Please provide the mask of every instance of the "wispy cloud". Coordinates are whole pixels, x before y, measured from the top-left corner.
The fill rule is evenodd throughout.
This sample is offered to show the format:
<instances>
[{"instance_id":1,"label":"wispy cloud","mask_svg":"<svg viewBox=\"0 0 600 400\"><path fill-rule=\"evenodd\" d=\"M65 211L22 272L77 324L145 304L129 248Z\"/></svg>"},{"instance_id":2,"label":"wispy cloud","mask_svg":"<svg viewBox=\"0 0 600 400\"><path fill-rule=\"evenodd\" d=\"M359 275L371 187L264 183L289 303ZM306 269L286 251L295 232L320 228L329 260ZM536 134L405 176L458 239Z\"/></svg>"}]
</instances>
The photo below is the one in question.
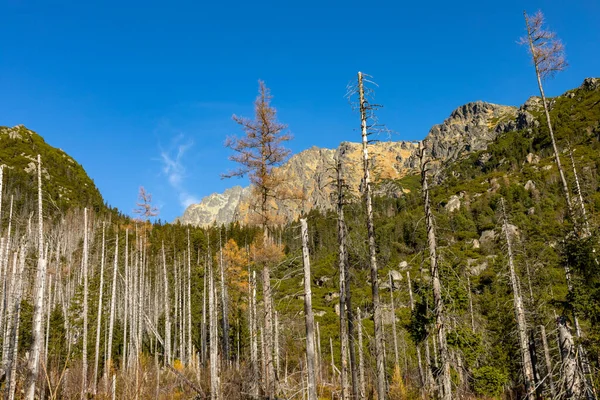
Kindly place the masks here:
<instances>
[{"instance_id":1,"label":"wispy cloud","mask_svg":"<svg viewBox=\"0 0 600 400\"><path fill-rule=\"evenodd\" d=\"M184 156L189 149L193 146L193 141L185 138L183 134L179 134L172 138L170 147L166 150L161 148L160 155L160 160L162 164L162 171L167 178L169 185L176 191L180 204L184 209L191 205L200 201L196 196L188 192L185 187L186 169L184 163Z\"/></svg>"}]
</instances>

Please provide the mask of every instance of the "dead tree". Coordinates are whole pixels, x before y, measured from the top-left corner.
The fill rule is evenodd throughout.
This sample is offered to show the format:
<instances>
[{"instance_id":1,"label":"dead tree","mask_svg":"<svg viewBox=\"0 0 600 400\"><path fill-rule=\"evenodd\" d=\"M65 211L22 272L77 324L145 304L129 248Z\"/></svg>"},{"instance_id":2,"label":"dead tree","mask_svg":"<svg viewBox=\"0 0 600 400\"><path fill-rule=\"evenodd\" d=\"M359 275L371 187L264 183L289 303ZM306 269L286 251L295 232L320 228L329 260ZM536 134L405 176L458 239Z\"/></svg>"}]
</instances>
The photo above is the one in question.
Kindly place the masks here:
<instances>
[{"instance_id":1,"label":"dead tree","mask_svg":"<svg viewBox=\"0 0 600 400\"><path fill-rule=\"evenodd\" d=\"M362 151L363 149L363 180L364 196L366 208L366 215L369 255L372 296L374 319L374 333L376 364L376 383L378 399L384 400L387 394L385 364L383 327L379 291L378 271L373 214L371 181L369 167L368 142L369 129L368 120L372 115L373 106L369 104L366 99L363 78L363 74L358 71L358 85L359 107L361 119Z\"/></svg>"},{"instance_id":2,"label":"dead tree","mask_svg":"<svg viewBox=\"0 0 600 400\"><path fill-rule=\"evenodd\" d=\"M423 142L420 142L419 148L421 163L421 181L424 201L425 215L430 261L430 271L431 275L434 304L435 326L437 340L439 347L441 370L438 380L438 389L442 400L452 400L452 391L450 371L450 356L447 345L445 321L446 321L439 271L437 249L437 240L433 215L431 208L430 201L427 174L427 161L425 161L425 150Z\"/></svg>"},{"instance_id":3,"label":"dead tree","mask_svg":"<svg viewBox=\"0 0 600 400\"><path fill-rule=\"evenodd\" d=\"M116 308L117 285L118 263L118 233L115 238L115 253L113 267L113 273L111 291L110 311L109 318L109 326L107 346L107 360L105 364L105 369L106 381L108 384L108 378L111 372L112 368L112 345L113 339Z\"/></svg>"},{"instance_id":4,"label":"dead tree","mask_svg":"<svg viewBox=\"0 0 600 400\"><path fill-rule=\"evenodd\" d=\"M523 375L527 400L535 400L535 383L533 366L529 349L527 337L527 327L523 302L517 276L515 271L512 247L511 240L504 202L503 198L500 199L503 217L503 228L507 245L509 273L513 295L513 303L516 320L519 339L519 344L523 367Z\"/></svg>"},{"instance_id":5,"label":"dead tree","mask_svg":"<svg viewBox=\"0 0 600 400\"><path fill-rule=\"evenodd\" d=\"M278 122L276 116L276 110L271 104L272 97L269 90L263 82L259 80L259 94L255 101L255 120L233 116L234 121L242 127L246 136L239 138L228 138L225 145L237 153L229 158L239 164L238 169L223 175L223 177L239 177L248 175L254 188L258 204L256 211L258 215L258 222L262 226L265 246L269 244L269 230L273 222L273 212L270 202L273 198L282 198L281 187L282 179L275 176L273 168L280 165L286 160L291 152L282 145L293 137L287 131L287 126ZM267 351L265 352L266 370L265 385L267 398L273 398L276 394L277 381L273 361L273 325L272 292L270 278L270 262L263 262L263 274L264 328L263 335Z\"/></svg>"},{"instance_id":6,"label":"dead tree","mask_svg":"<svg viewBox=\"0 0 600 400\"><path fill-rule=\"evenodd\" d=\"M560 159L560 154L558 150L552 126L547 102L543 88L542 82L547 78L553 77L556 73L565 69L567 65L564 53L564 47L561 41L557 39L555 33L544 29L543 25L544 21L544 17L540 10L535 15L529 16L524 11L527 33L527 37L521 38L520 43L528 46L534 64L538 86L543 105L556 162L559 171L563 193L565 197L569 217L573 217L573 209L567 182L563 168Z\"/></svg>"},{"instance_id":7,"label":"dead tree","mask_svg":"<svg viewBox=\"0 0 600 400\"><path fill-rule=\"evenodd\" d=\"M162 244L162 252L164 295L164 303L165 325L164 356L164 360L165 364L172 365L171 340L171 322L170 317L169 294L169 282L167 274L166 262L166 258L164 246L164 241Z\"/></svg>"},{"instance_id":8,"label":"dead tree","mask_svg":"<svg viewBox=\"0 0 600 400\"><path fill-rule=\"evenodd\" d=\"M33 320L33 328L32 337L33 341L30 353L28 365L28 376L25 391L25 397L29 400L34 400L36 386L39 375L40 359L44 337L42 330L42 322L43 318L47 268L47 263L44 257L43 222L42 193L42 173L41 158L39 153L37 157L38 199L38 260L35 284L36 290L35 289Z\"/></svg>"},{"instance_id":9,"label":"dead tree","mask_svg":"<svg viewBox=\"0 0 600 400\"><path fill-rule=\"evenodd\" d=\"M314 324L314 319L312 307L311 275L310 270L310 258L308 248L308 231L306 219L300 219L301 225L302 247L304 271L304 305L306 332L306 353L308 376L308 400L317 400L315 362Z\"/></svg>"},{"instance_id":10,"label":"dead tree","mask_svg":"<svg viewBox=\"0 0 600 400\"><path fill-rule=\"evenodd\" d=\"M336 157L337 161L336 173L337 173L336 185L337 189L337 211L338 217L337 221L338 235L338 261L339 265L340 317L341 373L341 399L346 399L348 395L348 366L347 355L349 349L350 357L350 367L352 378L352 398L356 399L358 396L357 373L354 346L354 325L351 301L350 281L346 240L346 228L344 214L345 197L344 199L345 185L342 176L342 168L341 155L338 153Z\"/></svg>"},{"instance_id":11,"label":"dead tree","mask_svg":"<svg viewBox=\"0 0 600 400\"><path fill-rule=\"evenodd\" d=\"M101 264L100 265L100 282L98 303L97 320L96 335L95 348L94 369L92 387L92 392L95 396L97 392L98 373L98 369L100 353L100 338L101 334L102 308L104 277L105 249L105 223L103 223L102 230Z\"/></svg>"},{"instance_id":12,"label":"dead tree","mask_svg":"<svg viewBox=\"0 0 600 400\"><path fill-rule=\"evenodd\" d=\"M209 255L208 259L209 295L209 324L210 374L211 400L221 400L221 395L218 353L218 320L216 292L211 258Z\"/></svg>"}]
</instances>

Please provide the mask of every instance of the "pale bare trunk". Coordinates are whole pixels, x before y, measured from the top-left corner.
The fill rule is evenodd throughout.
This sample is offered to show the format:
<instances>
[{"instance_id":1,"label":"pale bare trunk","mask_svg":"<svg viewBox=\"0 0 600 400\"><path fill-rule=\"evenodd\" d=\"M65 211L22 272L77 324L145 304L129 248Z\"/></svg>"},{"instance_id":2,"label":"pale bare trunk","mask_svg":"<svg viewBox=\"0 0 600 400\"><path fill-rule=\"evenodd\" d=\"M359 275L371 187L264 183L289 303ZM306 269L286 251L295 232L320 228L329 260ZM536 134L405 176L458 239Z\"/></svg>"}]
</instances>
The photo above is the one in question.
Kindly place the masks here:
<instances>
[{"instance_id":1,"label":"pale bare trunk","mask_svg":"<svg viewBox=\"0 0 600 400\"><path fill-rule=\"evenodd\" d=\"M424 397L425 392L428 388L423 368L422 359L421 348L420 343L416 343L416 347L418 366L420 381L422 390L422 394ZM407 277L407 281L409 294L409 299L411 312L414 311L415 306L414 305L414 300L410 275L409 271L406 272Z\"/></svg>"},{"instance_id":2,"label":"pale bare trunk","mask_svg":"<svg viewBox=\"0 0 600 400\"><path fill-rule=\"evenodd\" d=\"M397 339L396 318L395 307L394 303L393 288L393 281L392 276L390 271L389 275L390 295L390 300L392 315L392 325L393 341L394 347L395 365L399 368L399 362L398 343Z\"/></svg>"},{"instance_id":3,"label":"pale bare trunk","mask_svg":"<svg viewBox=\"0 0 600 400\"><path fill-rule=\"evenodd\" d=\"M421 159L421 175L428 243L430 258L430 270L432 282L432 287L434 303L435 325L436 334L440 352L441 371L439 375L439 384L438 386L441 400L452 400L452 391L450 371L450 363L449 354L446 337L446 332L445 321L446 319L440 279L437 252L437 243L433 214L431 209L427 177L426 163L424 159L425 155L423 143L419 144Z\"/></svg>"},{"instance_id":4,"label":"pale bare trunk","mask_svg":"<svg viewBox=\"0 0 600 400\"><path fill-rule=\"evenodd\" d=\"M164 353L165 351L164 362L170 366L172 364L171 343L171 323L170 318L169 295L169 284L168 280L166 262L166 258L164 246L164 241L162 244L163 274L164 290L164 303L165 325L165 332Z\"/></svg>"},{"instance_id":5,"label":"pale bare trunk","mask_svg":"<svg viewBox=\"0 0 600 400\"><path fill-rule=\"evenodd\" d=\"M376 248L373 218L371 183L369 170L369 166L367 120L367 106L364 93L363 80L362 72L358 72L358 78L359 94L361 121L364 183L367 220L367 227L371 276L372 295L374 319L374 332L376 360L376 377L378 400L384 400L387 394L385 366L384 361L384 347L383 332L379 294L378 270L376 254Z\"/></svg>"},{"instance_id":6,"label":"pale bare trunk","mask_svg":"<svg viewBox=\"0 0 600 400\"><path fill-rule=\"evenodd\" d=\"M229 367L230 357L229 325L228 314L228 296L225 278L223 255L221 239L221 235L219 232L219 260L220 280L221 292L222 314L223 354L223 358L225 361L225 365Z\"/></svg>"},{"instance_id":7,"label":"pale bare trunk","mask_svg":"<svg viewBox=\"0 0 600 400\"><path fill-rule=\"evenodd\" d=\"M362 322L361 310L358 307L357 312L358 350L359 360L358 364L359 374L359 399L361 400L365 399L366 393L365 368L364 364L363 345Z\"/></svg>"},{"instance_id":8,"label":"pale bare trunk","mask_svg":"<svg viewBox=\"0 0 600 400\"><path fill-rule=\"evenodd\" d=\"M314 322L312 306L311 273L310 270L310 259L308 247L308 231L306 219L301 219L302 251L303 255L304 277L304 305L306 332L306 347L308 378L308 400L317 400L315 364Z\"/></svg>"},{"instance_id":9,"label":"pale bare trunk","mask_svg":"<svg viewBox=\"0 0 600 400\"><path fill-rule=\"evenodd\" d=\"M42 323L44 308L47 263L44 257L43 224L42 193L42 173L41 158L38 154L37 159L38 166L37 170L38 186L38 258L37 271L35 283L36 287L35 294L33 318L32 346L28 363L28 376L25 391L25 397L29 400L33 400L35 396L35 392L37 381L39 377L40 355L44 338L42 330Z\"/></svg>"},{"instance_id":10,"label":"pale bare trunk","mask_svg":"<svg viewBox=\"0 0 600 400\"><path fill-rule=\"evenodd\" d=\"M276 376L280 377L280 353L279 330L279 317L276 309L274 312L274 350L275 370Z\"/></svg>"},{"instance_id":11,"label":"pale bare trunk","mask_svg":"<svg viewBox=\"0 0 600 400\"><path fill-rule=\"evenodd\" d=\"M263 294L264 316L264 324L263 335L265 351L264 354L264 360L266 369L264 379L265 389L267 398L272 399L276 396L276 379L273 361L273 339L272 335L273 331L272 323L273 319L272 296L272 292L270 280L270 267L266 261L263 266L263 272L262 276L263 280ZM266 245L270 241L266 225L264 228L264 241Z\"/></svg>"},{"instance_id":12,"label":"pale bare trunk","mask_svg":"<svg viewBox=\"0 0 600 400\"><path fill-rule=\"evenodd\" d=\"M187 262L187 323L187 357L188 363L193 363L193 357L194 353L192 345L192 328L191 295L191 252L190 239L189 228L187 232L188 246L187 253L188 257Z\"/></svg>"},{"instance_id":13,"label":"pale bare trunk","mask_svg":"<svg viewBox=\"0 0 600 400\"><path fill-rule=\"evenodd\" d=\"M14 278L15 291L12 297L13 303L9 306L12 308L13 322L10 327L8 335L9 344L6 364L7 384L9 389L8 396L9 399L14 399L16 385L18 377L16 373L16 369L18 361L18 348L19 342L20 320L22 298L23 280L23 276L25 265L26 243L22 243L19 256L18 269ZM15 261L13 265L17 266L17 256L16 252L14 257Z\"/></svg>"},{"instance_id":14,"label":"pale bare trunk","mask_svg":"<svg viewBox=\"0 0 600 400\"><path fill-rule=\"evenodd\" d=\"M581 399L585 398L584 393L584 386L578 369L576 349L572 335L569 328L565 317L562 316L557 318L557 322L559 338L559 345L562 357L562 386L567 398L572 399Z\"/></svg>"},{"instance_id":15,"label":"pale bare trunk","mask_svg":"<svg viewBox=\"0 0 600 400\"><path fill-rule=\"evenodd\" d=\"M210 391L212 400L220 400L221 398L219 376L218 353L218 329L216 297L216 293L213 272L212 263L209 255L208 267L209 281L209 319L210 363Z\"/></svg>"},{"instance_id":16,"label":"pale bare trunk","mask_svg":"<svg viewBox=\"0 0 600 400\"><path fill-rule=\"evenodd\" d=\"M351 353L350 362L350 367L352 374L352 397L357 398L357 388L356 369L354 357L353 342L349 337L354 332L348 332L353 329L352 313L350 301L350 282L348 268L346 241L346 231L343 206L344 206L344 186L342 178L342 168L341 157L338 153L337 158L337 192L338 198L337 202L338 224L338 245L339 249L338 254L339 271L340 317L340 340L341 362L341 399L343 400L350 396L348 385L348 363L347 356L349 348Z\"/></svg>"},{"instance_id":17,"label":"pale bare trunk","mask_svg":"<svg viewBox=\"0 0 600 400\"><path fill-rule=\"evenodd\" d=\"M94 368L93 379L93 387L92 392L95 396L97 392L98 373L98 369L100 353L100 338L101 332L102 308L104 277L105 249L105 223L103 223L102 230L101 264L100 267L100 278L99 297L98 301L97 324L95 348Z\"/></svg>"},{"instance_id":18,"label":"pale bare trunk","mask_svg":"<svg viewBox=\"0 0 600 400\"><path fill-rule=\"evenodd\" d=\"M546 377L547 381L550 391L552 400L556 398L556 391L552 371L552 363L545 329L544 325L540 325L540 333L542 338L542 342L544 354L545 363L547 376Z\"/></svg>"},{"instance_id":19,"label":"pale bare trunk","mask_svg":"<svg viewBox=\"0 0 600 400\"><path fill-rule=\"evenodd\" d=\"M251 342L250 346L251 370L252 375L251 388L251 395L253 398L257 398L259 394L259 386L258 349L257 317L256 290L256 271L252 271L250 278L250 283L249 287L250 293L250 338Z\"/></svg>"},{"instance_id":20,"label":"pale bare trunk","mask_svg":"<svg viewBox=\"0 0 600 400\"><path fill-rule=\"evenodd\" d=\"M82 376L81 397L82 399L86 397L87 387L87 381L88 361L87 357L88 339L88 255L89 251L88 234L88 218L87 207L84 210L84 233L83 256L82 268L83 274L83 331L82 339L83 343L82 350Z\"/></svg>"},{"instance_id":21,"label":"pale bare trunk","mask_svg":"<svg viewBox=\"0 0 600 400\"><path fill-rule=\"evenodd\" d=\"M125 274L124 287L124 294L123 298L124 304L123 321L124 319L123 336L122 366L121 369L124 372L127 365L127 358L128 351L127 342L129 314L129 279L130 274L129 271L129 262L128 229L126 229L125 242L125 261L124 270Z\"/></svg>"},{"instance_id":22,"label":"pale bare trunk","mask_svg":"<svg viewBox=\"0 0 600 400\"><path fill-rule=\"evenodd\" d=\"M529 350L527 339L527 330L524 307L514 265L512 248L507 219L504 202L504 198L500 198L503 215L503 227L507 244L508 259L510 279L513 293L513 300L514 310L517 322L517 327L519 338L519 344L522 358L524 379L526 394L527 398L531 400L535 400L535 388L533 366Z\"/></svg>"},{"instance_id":23,"label":"pale bare trunk","mask_svg":"<svg viewBox=\"0 0 600 400\"><path fill-rule=\"evenodd\" d=\"M116 306L117 286L118 260L118 233L115 238L115 252L113 268L113 274L111 292L110 314L109 317L109 326L107 346L107 361L105 365L105 373L108 383L108 377L112 371L112 347Z\"/></svg>"},{"instance_id":24,"label":"pale bare trunk","mask_svg":"<svg viewBox=\"0 0 600 400\"><path fill-rule=\"evenodd\" d=\"M207 356L207 333L206 329L207 325L207 290L208 274L207 276L208 261L206 261L204 274L203 281L203 299L202 314L201 337L201 354L202 364L204 368L206 366Z\"/></svg>"}]
</instances>

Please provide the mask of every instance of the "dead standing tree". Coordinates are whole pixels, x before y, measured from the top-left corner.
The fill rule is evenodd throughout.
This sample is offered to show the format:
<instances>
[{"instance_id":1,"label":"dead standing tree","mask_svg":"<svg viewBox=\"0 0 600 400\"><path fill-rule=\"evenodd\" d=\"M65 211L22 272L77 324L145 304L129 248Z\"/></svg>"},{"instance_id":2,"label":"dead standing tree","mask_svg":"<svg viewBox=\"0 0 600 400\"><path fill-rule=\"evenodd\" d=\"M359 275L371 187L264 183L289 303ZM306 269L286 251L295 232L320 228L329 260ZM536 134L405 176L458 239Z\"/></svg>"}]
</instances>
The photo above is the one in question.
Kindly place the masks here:
<instances>
[{"instance_id":1,"label":"dead standing tree","mask_svg":"<svg viewBox=\"0 0 600 400\"><path fill-rule=\"evenodd\" d=\"M272 97L269 90L262 81L259 81L259 94L254 103L255 115L255 120L233 116L234 121L240 125L245 133L244 137L231 137L226 140L225 145L236 153L229 158L239 164L239 168L222 175L227 178L248 176L253 186L258 203L256 210L259 218L258 222L263 228L265 247L270 243L269 228L274 221L270 201L281 197L280 191L282 180L275 175L274 168L285 162L291 152L282 145L293 137L286 131L287 126L276 121L276 109L270 105ZM270 279L270 262L264 261L263 266L264 334L265 354L266 370L265 385L267 398L273 398L276 393L276 379L273 358L273 321L272 296Z\"/></svg>"},{"instance_id":2,"label":"dead standing tree","mask_svg":"<svg viewBox=\"0 0 600 400\"><path fill-rule=\"evenodd\" d=\"M434 304L435 323L436 333L438 343L441 368L440 374L438 378L438 388L440 400L452 400L452 391L450 369L450 357L447 345L446 332L446 318L439 272L437 249L437 241L434 220L430 202L427 174L427 161L425 161L425 148L423 142L419 143L419 152L421 163L421 179L424 203L430 261L430 266Z\"/></svg>"},{"instance_id":3,"label":"dead standing tree","mask_svg":"<svg viewBox=\"0 0 600 400\"><path fill-rule=\"evenodd\" d=\"M513 295L513 302L519 339L519 344L523 366L523 375L526 393L525 395L528 400L535 400L535 382L533 365L529 349L527 338L528 333L526 323L525 312L519 284L515 269L511 240L505 207L504 199L502 197L500 200L502 212L503 224L503 229L507 245L508 261L510 278Z\"/></svg>"},{"instance_id":4,"label":"dead standing tree","mask_svg":"<svg viewBox=\"0 0 600 400\"><path fill-rule=\"evenodd\" d=\"M567 207L567 215L573 224L575 237L584 238L590 236L590 231L585 219L585 209L582 218L577 218L574 208L564 170L561 163L560 156L551 122L548 104L543 87L543 81L554 76L558 72L563 71L568 65L565 57L564 46L560 40L556 38L556 33L544 28L544 14L539 10L531 17L524 11L524 17L526 24L527 36L520 38L519 44L527 45L534 65L539 90L550 136L556 162ZM586 375L590 375L589 362L584 348L579 344L578 349L578 355ZM577 314L573 309L573 319L577 337L581 338L582 334ZM569 292L573 293L570 268L565 264L565 274ZM593 393L592 397L596 397L593 382L589 379L585 380L586 389L589 393Z\"/></svg>"},{"instance_id":5,"label":"dead standing tree","mask_svg":"<svg viewBox=\"0 0 600 400\"><path fill-rule=\"evenodd\" d=\"M385 365L384 342L382 317L379 292L378 269L374 225L373 220L372 191L369 167L368 141L368 136L372 134L377 126L374 110L381 106L372 104L368 101L364 83L364 75L358 71L358 83L356 87L352 86L348 88L347 97L350 98L358 94L358 104L361 120L362 152L363 152L363 171L364 175L362 185L366 208L366 219L368 239L372 294L374 321L374 334L376 362L376 381L378 400L384 400L387 395L387 391Z\"/></svg>"}]
</instances>

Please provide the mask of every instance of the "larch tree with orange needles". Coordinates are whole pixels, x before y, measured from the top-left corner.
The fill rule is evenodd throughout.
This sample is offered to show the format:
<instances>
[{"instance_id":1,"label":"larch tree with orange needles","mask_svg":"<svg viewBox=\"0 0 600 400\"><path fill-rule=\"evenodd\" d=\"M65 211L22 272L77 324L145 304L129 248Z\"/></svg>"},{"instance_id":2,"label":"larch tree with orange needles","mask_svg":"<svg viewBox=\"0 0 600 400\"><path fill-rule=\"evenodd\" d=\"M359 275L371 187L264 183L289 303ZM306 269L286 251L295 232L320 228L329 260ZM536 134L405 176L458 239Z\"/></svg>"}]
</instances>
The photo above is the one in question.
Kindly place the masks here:
<instances>
[{"instance_id":1,"label":"larch tree with orange needles","mask_svg":"<svg viewBox=\"0 0 600 400\"><path fill-rule=\"evenodd\" d=\"M241 137L229 137L224 145L235 152L229 159L238 163L238 168L223 175L227 178L248 176L253 186L257 206L254 210L258 216L258 223L262 226L264 235L263 241L266 248L270 241L269 228L273 223L275 214L270 201L282 197L281 190L282 179L276 175L275 168L286 161L291 152L282 145L293 137L287 130L287 126L277 121L276 110L271 104L272 96L263 81L259 81L259 94L254 103L255 116L253 120L234 115L233 120L240 125L245 135ZM263 268L264 332L265 349L271 349L265 356L266 366L265 393L267 398L273 398L276 393L276 385L277 379L273 359L273 313L270 275L271 259L261 263Z\"/></svg>"}]
</instances>

